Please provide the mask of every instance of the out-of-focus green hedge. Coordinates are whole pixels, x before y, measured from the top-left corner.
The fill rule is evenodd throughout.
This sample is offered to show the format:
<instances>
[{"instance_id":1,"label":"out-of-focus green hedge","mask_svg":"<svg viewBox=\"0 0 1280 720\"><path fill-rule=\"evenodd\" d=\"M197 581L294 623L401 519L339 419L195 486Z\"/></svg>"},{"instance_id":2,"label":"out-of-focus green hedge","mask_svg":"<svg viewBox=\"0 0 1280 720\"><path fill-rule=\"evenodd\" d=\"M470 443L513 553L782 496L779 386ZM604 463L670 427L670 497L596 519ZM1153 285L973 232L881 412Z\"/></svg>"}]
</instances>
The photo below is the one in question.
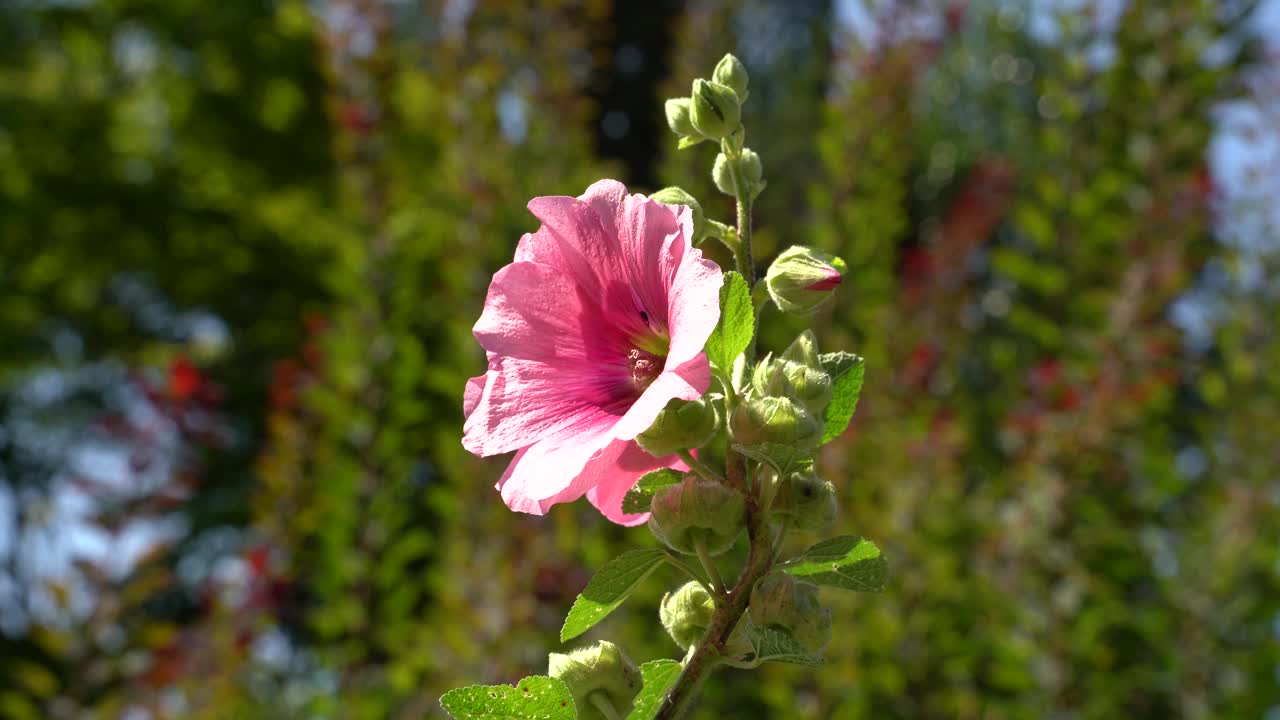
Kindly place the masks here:
<instances>
[{"instance_id":1,"label":"out-of-focus green hedge","mask_svg":"<svg viewBox=\"0 0 1280 720\"><path fill-rule=\"evenodd\" d=\"M443 717L435 699L448 688L542 672L566 609L593 569L624 547L653 542L644 531L613 527L583 503L537 518L510 514L492 489L503 460L479 461L461 451L461 386L485 361L469 334L491 275L535 223L523 206L533 195L578 193L599 176L626 178L623 164L595 156L594 85L614 71L610 2L451 3L141 0L0 3L0 512L0 604L0 717L373 718ZM1236 216L1206 170L1215 104L1243 93L1252 65L1245 15L1215 3L1133 0L1114 17L1014 3L878 4L853 27L843 4L697 0L670 17L669 73L652 111L733 49L753 73L746 121L771 181L758 206L758 258L799 242L840 252L852 270L836 304L820 318L822 342L866 355L869 381L852 428L823 461L843 500L842 527L875 539L890 557L893 579L883 596L830 597L840 628L821 670L769 666L756 677L729 670L708 683L697 718L1262 718L1279 703L1280 515L1276 512L1280 394L1275 257L1219 242ZM638 660L677 654L655 623L658 597L677 578L661 574L591 635L615 638ZM661 183L694 190L714 218L731 212L705 177L713 151L662 138ZM123 566L90 559L49 570L58 542L84 543L102 547L135 532L147 551ZM1208 334L1191 335L1172 309L1192 296L1214 309ZM776 313L764 319L764 340L785 344L797 325ZM72 492L95 500L80 516L61 509Z\"/></svg>"}]
</instances>

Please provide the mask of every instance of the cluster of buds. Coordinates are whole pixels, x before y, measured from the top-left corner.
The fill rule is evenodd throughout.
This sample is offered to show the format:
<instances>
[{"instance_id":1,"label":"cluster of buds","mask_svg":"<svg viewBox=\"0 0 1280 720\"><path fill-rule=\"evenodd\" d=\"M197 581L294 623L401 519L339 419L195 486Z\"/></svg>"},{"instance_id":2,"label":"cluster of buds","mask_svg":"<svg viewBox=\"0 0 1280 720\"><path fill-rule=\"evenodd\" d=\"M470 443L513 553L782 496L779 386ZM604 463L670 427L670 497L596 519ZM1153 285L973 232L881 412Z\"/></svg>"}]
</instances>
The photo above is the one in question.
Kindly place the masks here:
<instances>
[{"instance_id":1,"label":"cluster of buds","mask_svg":"<svg viewBox=\"0 0 1280 720\"><path fill-rule=\"evenodd\" d=\"M832 396L832 380L820 365L813 332L807 331L796 339L784 354L777 358L766 356L753 371L749 397L734 413L732 424L736 442L746 445L784 445L807 451L817 449L824 428L820 419Z\"/></svg>"},{"instance_id":2,"label":"cluster of buds","mask_svg":"<svg viewBox=\"0 0 1280 720\"><path fill-rule=\"evenodd\" d=\"M671 99L664 106L669 128L681 138L680 145L686 147L707 140L719 141L728 137L739 129L741 117L741 105L747 99L749 77L742 63L731 54L726 54L717 65L710 80L700 78L693 80L691 96Z\"/></svg>"}]
</instances>

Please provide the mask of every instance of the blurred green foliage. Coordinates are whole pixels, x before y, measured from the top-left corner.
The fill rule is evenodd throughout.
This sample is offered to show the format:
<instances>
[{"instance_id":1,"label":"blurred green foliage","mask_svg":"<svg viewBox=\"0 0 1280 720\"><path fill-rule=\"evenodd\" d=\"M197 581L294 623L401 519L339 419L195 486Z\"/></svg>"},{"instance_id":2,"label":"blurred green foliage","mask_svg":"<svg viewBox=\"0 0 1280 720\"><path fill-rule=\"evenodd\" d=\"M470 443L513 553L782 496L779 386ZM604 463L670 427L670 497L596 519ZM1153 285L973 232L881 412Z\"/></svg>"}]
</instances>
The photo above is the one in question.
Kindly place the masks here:
<instances>
[{"instance_id":1,"label":"blurred green foliage","mask_svg":"<svg viewBox=\"0 0 1280 720\"><path fill-rule=\"evenodd\" d=\"M0 717L278 717L439 718L443 690L543 672L565 612L594 569L623 548L653 544L645 532L611 526L583 503L538 519L509 513L491 488L504 463L475 460L461 451L461 386L485 364L470 334L489 280L534 222L523 206L534 195L579 193L594 179L626 172L596 154L593 86L614 67L611 2L452 3L136 0L0 4L0 442L0 609ZM672 45L652 113L733 49L753 75L746 119L771 184L757 204L758 260L796 242L818 245L847 259L851 278L820 322L824 349L851 349L867 357L867 386L850 432L824 450L823 466L842 497L841 528L876 540L894 571L884 595L831 597L839 628L820 670L771 665L752 678L729 670L708 684L697 718L1263 718L1280 700L1280 546L1275 429L1280 422L1279 238L1255 239L1270 255L1221 242L1239 209L1220 202L1206 166L1216 104L1243 93L1254 66L1243 7L1134 0L1109 19L1078 9L1051 15L1029 3L867 3L874 32L854 35L839 4L694 1L670 18ZM655 624L658 598L679 579L664 569L585 640L609 636L642 661L679 653ZM677 152L666 136L657 185L683 184L721 221L732 209L710 184L707 146ZM1197 339L1173 310L1190 297L1217 308L1210 332ZM776 313L764 317L763 340L781 348L796 326ZM69 544L110 549L48 570ZM69 492L92 511L67 514Z\"/></svg>"}]
</instances>

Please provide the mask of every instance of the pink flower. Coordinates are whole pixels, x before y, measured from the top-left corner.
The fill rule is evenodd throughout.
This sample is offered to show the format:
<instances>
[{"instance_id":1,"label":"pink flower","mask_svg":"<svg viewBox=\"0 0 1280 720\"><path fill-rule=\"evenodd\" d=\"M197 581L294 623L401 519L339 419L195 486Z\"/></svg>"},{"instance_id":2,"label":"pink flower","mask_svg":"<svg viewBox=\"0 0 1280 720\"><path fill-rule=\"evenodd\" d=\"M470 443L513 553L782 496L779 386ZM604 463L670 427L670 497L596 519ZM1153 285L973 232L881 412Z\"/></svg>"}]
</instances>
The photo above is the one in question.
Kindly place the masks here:
<instances>
[{"instance_id":1,"label":"pink flower","mask_svg":"<svg viewBox=\"0 0 1280 720\"><path fill-rule=\"evenodd\" d=\"M491 282L483 313L472 330L488 356L488 372L467 382L464 400L464 448L482 456L518 451L497 485L510 509L541 515L552 505L586 496L609 520L630 526L645 521L646 515L624 515L621 500L642 474L658 467L684 467L676 456L652 458L633 441L672 398L695 400L707 390L710 380L709 364L702 350L719 317L720 268L691 246L693 213L686 206L667 206L640 195L627 195L625 186L609 179L591 185L582 197L535 197L527 207L543 223L536 233L523 235L512 263L498 271Z\"/></svg>"}]
</instances>

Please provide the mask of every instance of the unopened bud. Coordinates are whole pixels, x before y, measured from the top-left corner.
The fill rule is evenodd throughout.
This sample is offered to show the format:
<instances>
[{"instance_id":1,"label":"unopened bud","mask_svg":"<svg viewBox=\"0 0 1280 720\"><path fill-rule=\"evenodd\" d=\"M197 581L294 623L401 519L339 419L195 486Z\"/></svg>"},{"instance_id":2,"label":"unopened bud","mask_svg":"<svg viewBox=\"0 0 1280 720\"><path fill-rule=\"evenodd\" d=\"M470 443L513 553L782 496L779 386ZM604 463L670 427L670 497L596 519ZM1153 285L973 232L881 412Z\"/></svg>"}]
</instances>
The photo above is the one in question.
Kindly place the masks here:
<instances>
[{"instance_id":1,"label":"unopened bud","mask_svg":"<svg viewBox=\"0 0 1280 720\"><path fill-rule=\"evenodd\" d=\"M711 620L715 607L715 602L701 582L690 581L675 592L665 594L660 607L660 618L664 627L676 643L683 649L687 649L702 638Z\"/></svg>"},{"instance_id":2,"label":"unopened bud","mask_svg":"<svg viewBox=\"0 0 1280 720\"><path fill-rule=\"evenodd\" d=\"M590 700L589 696L599 692L620 717L624 717L634 709L634 700L642 685L641 674L633 662L615 645L607 641L600 641L594 645L575 650L567 654L551 653L549 657L549 675L562 681L568 687L578 711L577 716L580 720L609 720Z\"/></svg>"},{"instance_id":3,"label":"unopened bud","mask_svg":"<svg viewBox=\"0 0 1280 720\"><path fill-rule=\"evenodd\" d=\"M847 267L843 260L831 254L803 246L792 246L777 257L766 273L766 286L773 301L784 311L800 314L811 314L830 301L834 289L842 283Z\"/></svg>"},{"instance_id":4,"label":"unopened bud","mask_svg":"<svg viewBox=\"0 0 1280 720\"><path fill-rule=\"evenodd\" d=\"M682 450L700 447L708 442L715 434L719 425L718 417L714 408L704 397L694 401L672 400L659 412L651 426L634 439L644 449L656 457L664 457Z\"/></svg>"},{"instance_id":5,"label":"unopened bud","mask_svg":"<svg viewBox=\"0 0 1280 720\"><path fill-rule=\"evenodd\" d=\"M761 159L757 153L749 148L744 148L739 158L739 164L741 175L745 181L752 185L758 184L762 179L763 175Z\"/></svg>"},{"instance_id":6,"label":"unopened bud","mask_svg":"<svg viewBox=\"0 0 1280 720\"><path fill-rule=\"evenodd\" d=\"M691 117L691 98L674 98L666 101L664 107L666 118L669 126L673 133L683 138L691 136L696 137L700 136L694 127Z\"/></svg>"},{"instance_id":7,"label":"unopened bud","mask_svg":"<svg viewBox=\"0 0 1280 720\"><path fill-rule=\"evenodd\" d=\"M767 358L758 364L753 372L752 388L761 396L788 396L800 402L810 414L819 418L832 399L832 382L830 376L821 369L790 360Z\"/></svg>"},{"instance_id":8,"label":"unopened bud","mask_svg":"<svg viewBox=\"0 0 1280 720\"><path fill-rule=\"evenodd\" d=\"M822 425L805 407L791 397L764 397L755 397L739 405L733 416L732 423L734 442L746 445L755 445L768 443L791 446L801 449L815 449L822 433Z\"/></svg>"},{"instance_id":9,"label":"unopened bud","mask_svg":"<svg viewBox=\"0 0 1280 720\"><path fill-rule=\"evenodd\" d=\"M806 330L799 334L782 355L784 359L801 363L810 367L820 367L820 361L817 342L816 338L812 330Z\"/></svg>"},{"instance_id":10,"label":"unopened bud","mask_svg":"<svg viewBox=\"0 0 1280 720\"><path fill-rule=\"evenodd\" d=\"M691 98L690 117L693 126L699 134L713 140L719 140L729 136L737 129L740 121L740 109L738 97L730 87L714 82L710 82L699 78L694 81Z\"/></svg>"},{"instance_id":11,"label":"unopened bud","mask_svg":"<svg viewBox=\"0 0 1280 720\"><path fill-rule=\"evenodd\" d=\"M818 587L811 583L800 581L785 573L774 571L758 581L752 591L749 607L751 621L756 625L781 631L788 634L810 654L819 654L831 639L831 609L822 608L818 600Z\"/></svg>"},{"instance_id":12,"label":"unopened bud","mask_svg":"<svg viewBox=\"0 0 1280 720\"><path fill-rule=\"evenodd\" d=\"M737 193L735 181L733 177L729 159L727 155L723 153L719 153L715 159L713 166L712 175L713 180L718 190L727 195L735 197Z\"/></svg>"},{"instance_id":13,"label":"unopened bud","mask_svg":"<svg viewBox=\"0 0 1280 720\"><path fill-rule=\"evenodd\" d=\"M713 81L731 88L736 95L740 103L745 103L749 94L748 89L749 77L745 67L738 58L731 54L726 54L715 67L712 76Z\"/></svg>"},{"instance_id":14,"label":"unopened bud","mask_svg":"<svg viewBox=\"0 0 1280 720\"><path fill-rule=\"evenodd\" d=\"M701 238L706 232L706 221L703 209L699 202L689 193L682 188L673 186L661 189L650 195L651 199L669 206L683 205L691 209L694 228L694 236L690 240L695 241Z\"/></svg>"},{"instance_id":15,"label":"unopened bud","mask_svg":"<svg viewBox=\"0 0 1280 720\"><path fill-rule=\"evenodd\" d=\"M687 554L695 554L698 543L702 543L711 555L721 554L731 548L745 525L745 500L741 494L715 481L691 475L680 484L667 487L658 492L652 502L648 526L655 536L672 549Z\"/></svg>"},{"instance_id":16,"label":"unopened bud","mask_svg":"<svg viewBox=\"0 0 1280 720\"><path fill-rule=\"evenodd\" d=\"M834 521L837 510L837 501L834 487L830 482L824 481L811 471L791 473L781 481L772 505L772 513L793 528L811 531L824 529Z\"/></svg>"}]
</instances>

